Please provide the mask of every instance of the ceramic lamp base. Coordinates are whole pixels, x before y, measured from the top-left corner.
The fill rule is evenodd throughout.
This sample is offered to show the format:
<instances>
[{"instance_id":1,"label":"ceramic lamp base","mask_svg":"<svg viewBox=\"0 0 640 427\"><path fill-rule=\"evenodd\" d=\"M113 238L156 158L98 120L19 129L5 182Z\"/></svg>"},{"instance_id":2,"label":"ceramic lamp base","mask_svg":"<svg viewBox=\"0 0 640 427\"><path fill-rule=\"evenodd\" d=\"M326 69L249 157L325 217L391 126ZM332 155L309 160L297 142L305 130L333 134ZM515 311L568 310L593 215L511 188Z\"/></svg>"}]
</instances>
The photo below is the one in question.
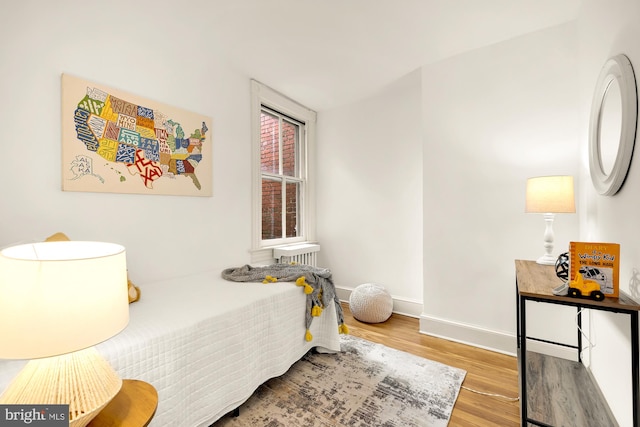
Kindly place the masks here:
<instances>
[{"instance_id":1,"label":"ceramic lamp base","mask_svg":"<svg viewBox=\"0 0 640 427\"><path fill-rule=\"evenodd\" d=\"M557 258L551 255L547 254L545 254L536 260L537 265L538 264L547 265L555 265L556 261Z\"/></svg>"}]
</instances>

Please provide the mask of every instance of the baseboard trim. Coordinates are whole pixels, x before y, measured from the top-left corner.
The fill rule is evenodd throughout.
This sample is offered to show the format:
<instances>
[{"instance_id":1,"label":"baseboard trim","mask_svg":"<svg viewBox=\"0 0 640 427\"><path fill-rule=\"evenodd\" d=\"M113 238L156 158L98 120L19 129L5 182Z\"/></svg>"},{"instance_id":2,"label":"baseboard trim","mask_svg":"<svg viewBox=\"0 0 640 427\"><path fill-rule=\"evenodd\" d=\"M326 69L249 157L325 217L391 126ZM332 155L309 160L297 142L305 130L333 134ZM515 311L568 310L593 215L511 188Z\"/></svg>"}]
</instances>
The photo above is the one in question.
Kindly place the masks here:
<instances>
[{"instance_id":1,"label":"baseboard trim","mask_svg":"<svg viewBox=\"0 0 640 427\"><path fill-rule=\"evenodd\" d=\"M420 318L420 333L493 351L512 356L516 356L517 344L515 335L503 332L439 318L432 316L422 315ZM527 342L527 350L569 360L577 361L577 350L567 347L559 346L544 342L529 339Z\"/></svg>"},{"instance_id":2,"label":"baseboard trim","mask_svg":"<svg viewBox=\"0 0 640 427\"><path fill-rule=\"evenodd\" d=\"M423 314L420 317L420 333L488 350L501 353L512 356L516 356L516 340L514 335L502 332L479 327Z\"/></svg>"},{"instance_id":3,"label":"baseboard trim","mask_svg":"<svg viewBox=\"0 0 640 427\"><path fill-rule=\"evenodd\" d=\"M419 302L411 300L395 297L392 294L393 304L393 313L399 314L415 318L419 318L423 310L423 304ZM353 288L336 287L336 294L341 302L348 303Z\"/></svg>"},{"instance_id":4,"label":"baseboard trim","mask_svg":"<svg viewBox=\"0 0 640 427\"><path fill-rule=\"evenodd\" d=\"M577 362L578 358L577 350L567 347L559 346L548 343L532 340L528 339L527 342L527 352L531 351L543 354Z\"/></svg>"}]
</instances>

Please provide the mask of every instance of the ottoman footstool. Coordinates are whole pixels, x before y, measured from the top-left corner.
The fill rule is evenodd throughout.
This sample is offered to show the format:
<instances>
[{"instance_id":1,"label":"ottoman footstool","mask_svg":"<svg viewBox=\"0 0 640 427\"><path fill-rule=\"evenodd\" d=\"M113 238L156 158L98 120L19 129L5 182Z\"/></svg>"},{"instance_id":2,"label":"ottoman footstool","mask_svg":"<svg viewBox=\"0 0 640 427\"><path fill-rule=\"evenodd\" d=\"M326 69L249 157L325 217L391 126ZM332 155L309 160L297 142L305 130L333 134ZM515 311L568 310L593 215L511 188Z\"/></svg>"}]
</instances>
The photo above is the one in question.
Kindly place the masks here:
<instances>
[{"instance_id":1,"label":"ottoman footstool","mask_svg":"<svg viewBox=\"0 0 640 427\"><path fill-rule=\"evenodd\" d=\"M367 323L380 323L385 321L391 316L393 308L393 301L391 295L382 285L370 283L357 286L351 293L349 300L349 304L351 312L355 319Z\"/></svg>"}]
</instances>

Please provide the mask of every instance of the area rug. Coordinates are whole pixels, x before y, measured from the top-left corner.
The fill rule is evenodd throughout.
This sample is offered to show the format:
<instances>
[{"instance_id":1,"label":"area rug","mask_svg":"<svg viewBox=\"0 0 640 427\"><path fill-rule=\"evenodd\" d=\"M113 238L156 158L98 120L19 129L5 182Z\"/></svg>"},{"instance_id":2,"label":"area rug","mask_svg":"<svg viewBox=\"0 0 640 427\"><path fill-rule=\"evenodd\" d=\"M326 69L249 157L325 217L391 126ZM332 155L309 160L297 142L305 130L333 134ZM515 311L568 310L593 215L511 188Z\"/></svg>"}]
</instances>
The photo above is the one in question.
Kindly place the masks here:
<instances>
[{"instance_id":1,"label":"area rug","mask_svg":"<svg viewBox=\"0 0 640 427\"><path fill-rule=\"evenodd\" d=\"M327 427L331 426L380 427L447 426L466 371L400 351L356 337L344 335L341 339L342 353L330 354L310 352L290 368L288 372L263 384L240 408L239 417L227 415L215 423L214 427L240 426L263 427Z\"/></svg>"}]
</instances>

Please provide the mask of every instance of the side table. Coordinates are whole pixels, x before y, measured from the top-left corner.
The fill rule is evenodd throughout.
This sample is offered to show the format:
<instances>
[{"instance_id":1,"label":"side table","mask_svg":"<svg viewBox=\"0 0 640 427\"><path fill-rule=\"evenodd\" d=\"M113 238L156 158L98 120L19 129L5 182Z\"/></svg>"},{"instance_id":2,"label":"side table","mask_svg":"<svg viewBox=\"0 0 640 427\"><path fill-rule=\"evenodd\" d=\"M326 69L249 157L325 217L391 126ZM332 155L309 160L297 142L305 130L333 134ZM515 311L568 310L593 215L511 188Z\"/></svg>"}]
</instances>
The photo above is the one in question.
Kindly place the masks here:
<instances>
[{"instance_id":1,"label":"side table","mask_svg":"<svg viewBox=\"0 0 640 427\"><path fill-rule=\"evenodd\" d=\"M155 413L158 401L158 395L156 390L151 384L138 380L123 380L122 387L118 393L111 401L86 427L145 427L149 424Z\"/></svg>"}]
</instances>

